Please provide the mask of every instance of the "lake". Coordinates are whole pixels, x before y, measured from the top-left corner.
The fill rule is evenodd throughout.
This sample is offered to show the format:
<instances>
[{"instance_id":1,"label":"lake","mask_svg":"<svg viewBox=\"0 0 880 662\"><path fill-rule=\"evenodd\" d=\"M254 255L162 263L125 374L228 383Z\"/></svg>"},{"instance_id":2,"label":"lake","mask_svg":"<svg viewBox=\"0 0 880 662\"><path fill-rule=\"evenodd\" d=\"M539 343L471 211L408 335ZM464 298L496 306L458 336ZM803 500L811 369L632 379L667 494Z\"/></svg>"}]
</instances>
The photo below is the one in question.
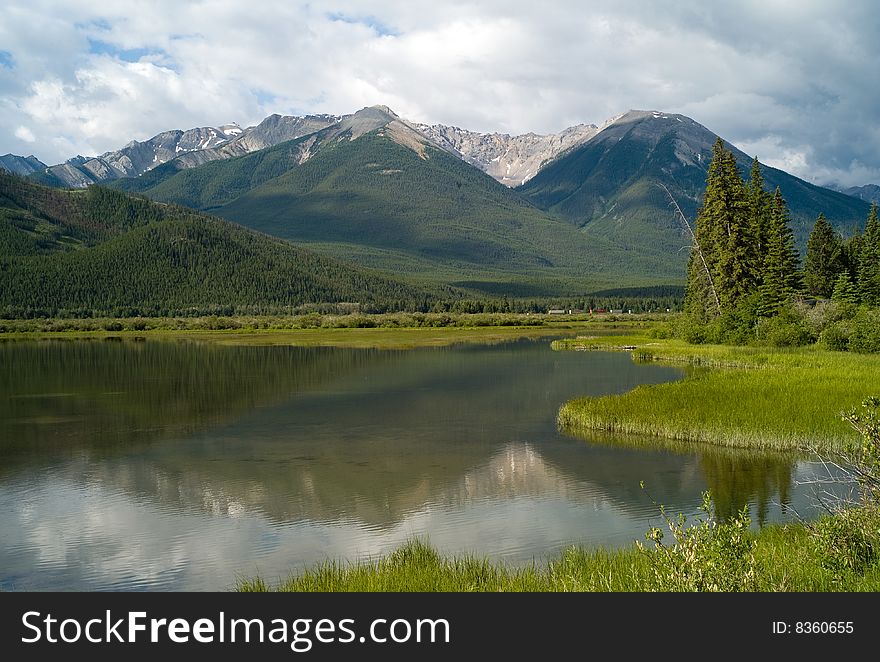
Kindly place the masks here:
<instances>
[{"instance_id":1,"label":"lake","mask_svg":"<svg viewBox=\"0 0 880 662\"><path fill-rule=\"evenodd\" d=\"M389 552L411 537L422 536L443 553L472 553L516 564L544 561L569 545L627 547L659 520L657 503L674 512L696 513L705 489L712 488L720 514L730 514L748 504L755 522L773 522L816 513L812 485L804 485L815 467L790 456L703 449L694 452L597 434L584 441L558 433L554 419L559 406L573 396L617 393L682 377L679 368L636 364L624 353L553 352L547 339L396 350L274 346L223 346L184 340L105 340L0 342L0 590L221 590L233 587L237 578L260 574L270 582L324 559L357 560Z\"/></svg>"}]
</instances>

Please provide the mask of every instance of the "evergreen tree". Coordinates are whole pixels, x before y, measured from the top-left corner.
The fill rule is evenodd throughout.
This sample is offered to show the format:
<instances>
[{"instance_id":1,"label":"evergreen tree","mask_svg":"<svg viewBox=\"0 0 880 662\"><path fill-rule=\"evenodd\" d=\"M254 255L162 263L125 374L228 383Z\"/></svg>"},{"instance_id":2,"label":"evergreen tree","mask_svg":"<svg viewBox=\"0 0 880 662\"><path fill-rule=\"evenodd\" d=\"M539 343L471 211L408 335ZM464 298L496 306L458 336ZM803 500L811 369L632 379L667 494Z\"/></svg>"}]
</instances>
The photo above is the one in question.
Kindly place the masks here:
<instances>
[{"instance_id":1,"label":"evergreen tree","mask_svg":"<svg viewBox=\"0 0 880 662\"><path fill-rule=\"evenodd\" d=\"M792 293L801 289L802 285L802 275L800 271L800 256L796 246L786 201L781 195L780 189L777 187L773 196L772 209L770 220L771 232L780 236L783 249L783 261L786 287Z\"/></svg>"},{"instance_id":2,"label":"evergreen tree","mask_svg":"<svg viewBox=\"0 0 880 662\"><path fill-rule=\"evenodd\" d=\"M762 284L759 289L759 313L763 316L771 316L777 312L788 298L796 291L798 284L798 256L794 243L793 235L789 222L787 207L778 186L774 195L767 241L767 251L764 263Z\"/></svg>"},{"instance_id":3,"label":"evergreen tree","mask_svg":"<svg viewBox=\"0 0 880 662\"><path fill-rule=\"evenodd\" d=\"M703 204L698 211L687 275L685 309L688 314L701 321L720 315L720 301L714 280L718 267L719 244L723 236L719 221L719 214L716 208L721 204L722 192L724 149L723 143L719 137L713 147L713 156L708 168L706 189Z\"/></svg>"},{"instance_id":4,"label":"evergreen tree","mask_svg":"<svg viewBox=\"0 0 880 662\"><path fill-rule=\"evenodd\" d=\"M766 252L769 221L772 197L764 188L764 181L759 162L756 156L753 161L747 188L747 193L749 208L749 216L753 249L754 270L758 280L763 269L763 264Z\"/></svg>"},{"instance_id":5,"label":"evergreen tree","mask_svg":"<svg viewBox=\"0 0 880 662\"><path fill-rule=\"evenodd\" d=\"M842 254L843 246L840 238L826 219L824 215L820 213L809 238L804 269L804 284L808 292L814 296L826 298L830 297L834 289L837 278L843 269Z\"/></svg>"},{"instance_id":6,"label":"evergreen tree","mask_svg":"<svg viewBox=\"0 0 880 662\"><path fill-rule=\"evenodd\" d=\"M855 227L850 238L843 243L842 252L842 258L843 268L849 272L850 278L854 283L858 283L859 263L863 241L863 236L859 228Z\"/></svg>"},{"instance_id":7,"label":"evergreen tree","mask_svg":"<svg viewBox=\"0 0 880 662\"><path fill-rule=\"evenodd\" d=\"M859 255L858 288L862 302L870 306L880 306L880 224L876 202L871 207L862 241Z\"/></svg>"},{"instance_id":8,"label":"evergreen tree","mask_svg":"<svg viewBox=\"0 0 880 662\"><path fill-rule=\"evenodd\" d=\"M835 283L831 299L837 302L851 303L855 304L859 302L858 292L849 275L848 271L844 270L839 275Z\"/></svg>"},{"instance_id":9,"label":"evergreen tree","mask_svg":"<svg viewBox=\"0 0 880 662\"><path fill-rule=\"evenodd\" d=\"M712 218L712 226L714 230L716 255L714 280L722 311L734 308L741 298L753 290L756 280L753 257L753 247L745 186L739 174L734 155L724 147L720 139L715 143L719 146L718 155L721 161L716 178L708 180L704 208Z\"/></svg>"},{"instance_id":10,"label":"evergreen tree","mask_svg":"<svg viewBox=\"0 0 880 662\"><path fill-rule=\"evenodd\" d=\"M355 301L362 312L377 312L402 309L425 311L440 297L439 289L427 290L323 257L284 241L272 239L227 222L171 205L162 205L97 186L72 194L0 173L0 316L23 317L58 315L93 316L97 314L136 315L274 313L309 304L326 305ZM11 211L19 225L3 222Z\"/></svg>"}]
</instances>

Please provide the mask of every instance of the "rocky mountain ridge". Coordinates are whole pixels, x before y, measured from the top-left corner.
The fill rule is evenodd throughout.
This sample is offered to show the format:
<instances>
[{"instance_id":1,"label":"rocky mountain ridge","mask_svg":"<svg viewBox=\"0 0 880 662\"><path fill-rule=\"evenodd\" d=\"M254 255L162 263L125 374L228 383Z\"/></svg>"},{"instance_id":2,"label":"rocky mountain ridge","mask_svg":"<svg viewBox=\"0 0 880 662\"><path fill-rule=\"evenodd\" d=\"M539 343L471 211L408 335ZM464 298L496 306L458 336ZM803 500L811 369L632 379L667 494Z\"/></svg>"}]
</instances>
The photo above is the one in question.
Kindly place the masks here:
<instances>
[{"instance_id":1,"label":"rocky mountain ridge","mask_svg":"<svg viewBox=\"0 0 880 662\"><path fill-rule=\"evenodd\" d=\"M25 176L44 169L48 166L32 155L26 157L12 154L7 154L0 157L0 170L5 170L14 174Z\"/></svg>"},{"instance_id":2,"label":"rocky mountain ridge","mask_svg":"<svg viewBox=\"0 0 880 662\"><path fill-rule=\"evenodd\" d=\"M510 187L521 185L537 174L541 168L568 150L589 140L616 118L610 120L600 127L593 124L577 124L555 134L522 134L482 133L440 124L431 125L407 122L385 106L374 106L350 115L269 116L257 125L242 129L238 124L167 131L141 142L132 141L122 148L96 157L76 156L61 164L47 166L36 160L29 169L18 156L0 157L0 167L24 176L38 171L37 179L52 185L76 188L126 177L135 177L174 160L176 169L192 168L211 161L240 156L313 134L338 124L339 135L349 132L353 139L363 134L365 111L375 111L378 117L393 116L398 137L413 144L428 142L444 149Z\"/></svg>"},{"instance_id":3,"label":"rocky mountain ridge","mask_svg":"<svg viewBox=\"0 0 880 662\"><path fill-rule=\"evenodd\" d=\"M453 126L416 124L416 128L435 142L472 165L476 166L506 186L515 187L523 184L536 175L543 166L567 150L585 142L597 134L600 128L593 124L579 124L565 129L557 134L542 135L533 133L512 136L508 134L475 132Z\"/></svg>"},{"instance_id":4,"label":"rocky mountain ridge","mask_svg":"<svg viewBox=\"0 0 880 662\"><path fill-rule=\"evenodd\" d=\"M865 184L867 185L845 188L841 188L841 192L853 197L856 197L870 203L876 203L880 204L880 187L876 184Z\"/></svg>"}]
</instances>

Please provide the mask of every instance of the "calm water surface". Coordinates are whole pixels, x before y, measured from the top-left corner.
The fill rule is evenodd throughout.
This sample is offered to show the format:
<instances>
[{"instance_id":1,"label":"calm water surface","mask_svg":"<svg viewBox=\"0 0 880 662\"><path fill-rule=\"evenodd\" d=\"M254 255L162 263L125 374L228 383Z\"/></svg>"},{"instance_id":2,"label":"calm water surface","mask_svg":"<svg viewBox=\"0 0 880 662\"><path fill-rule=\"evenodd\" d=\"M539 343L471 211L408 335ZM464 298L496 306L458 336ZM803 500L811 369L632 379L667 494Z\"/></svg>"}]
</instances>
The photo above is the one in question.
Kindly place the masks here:
<instances>
[{"instance_id":1,"label":"calm water surface","mask_svg":"<svg viewBox=\"0 0 880 662\"><path fill-rule=\"evenodd\" d=\"M624 392L640 384L665 382L682 376L678 369L633 363L627 354L552 352L546 339L406 350L224 346L154 341L0 342L0 590L195 590L231 588L236 578L259 573L272 581L322 559L360 559L388 552L412 536L426 536L441 552L484 554L516 564L546 559L570 544L628 546L658 520L655 500L674 512L695 513L705 489L711 488L724 514L749 505L756 521L780 521L794 509L802 516L812 513L812 489L798 484L813 468L788 456L709 451L683 453L598 435L588 440L568 438L555 429L557 408L570 397Z\"/></svg>"}]
</instances>

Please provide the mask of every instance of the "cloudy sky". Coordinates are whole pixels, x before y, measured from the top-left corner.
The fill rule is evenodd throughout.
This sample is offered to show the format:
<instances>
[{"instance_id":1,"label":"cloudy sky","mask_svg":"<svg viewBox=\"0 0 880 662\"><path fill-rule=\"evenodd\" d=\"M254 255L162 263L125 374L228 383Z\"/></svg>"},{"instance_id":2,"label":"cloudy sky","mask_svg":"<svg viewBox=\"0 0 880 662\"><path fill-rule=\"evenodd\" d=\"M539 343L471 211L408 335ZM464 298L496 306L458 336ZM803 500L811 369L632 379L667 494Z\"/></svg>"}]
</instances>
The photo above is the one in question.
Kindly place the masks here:
<instances>
[{"instance_id":1,"label":"cloudy sky","mask_svg":"<svg viewBox=\"0 0 880 662\"><path fill-rule=\"evenodd\" d=\"M555 132L576 122L597 123L631 108L685 113L761 160L818 183L880 183L880 14L872 1L756 0L658 2L650 0L523 2L516 0L443 1L430 0L314 1L277 0L188 2L181 0L4 0L0 25L0 153L32 154L51 164L77 154L94 155L166 130L227 123L254 124L269 114L346 113L381 102L411 120L510 133Z\"/></svg>"}]
</instances>

